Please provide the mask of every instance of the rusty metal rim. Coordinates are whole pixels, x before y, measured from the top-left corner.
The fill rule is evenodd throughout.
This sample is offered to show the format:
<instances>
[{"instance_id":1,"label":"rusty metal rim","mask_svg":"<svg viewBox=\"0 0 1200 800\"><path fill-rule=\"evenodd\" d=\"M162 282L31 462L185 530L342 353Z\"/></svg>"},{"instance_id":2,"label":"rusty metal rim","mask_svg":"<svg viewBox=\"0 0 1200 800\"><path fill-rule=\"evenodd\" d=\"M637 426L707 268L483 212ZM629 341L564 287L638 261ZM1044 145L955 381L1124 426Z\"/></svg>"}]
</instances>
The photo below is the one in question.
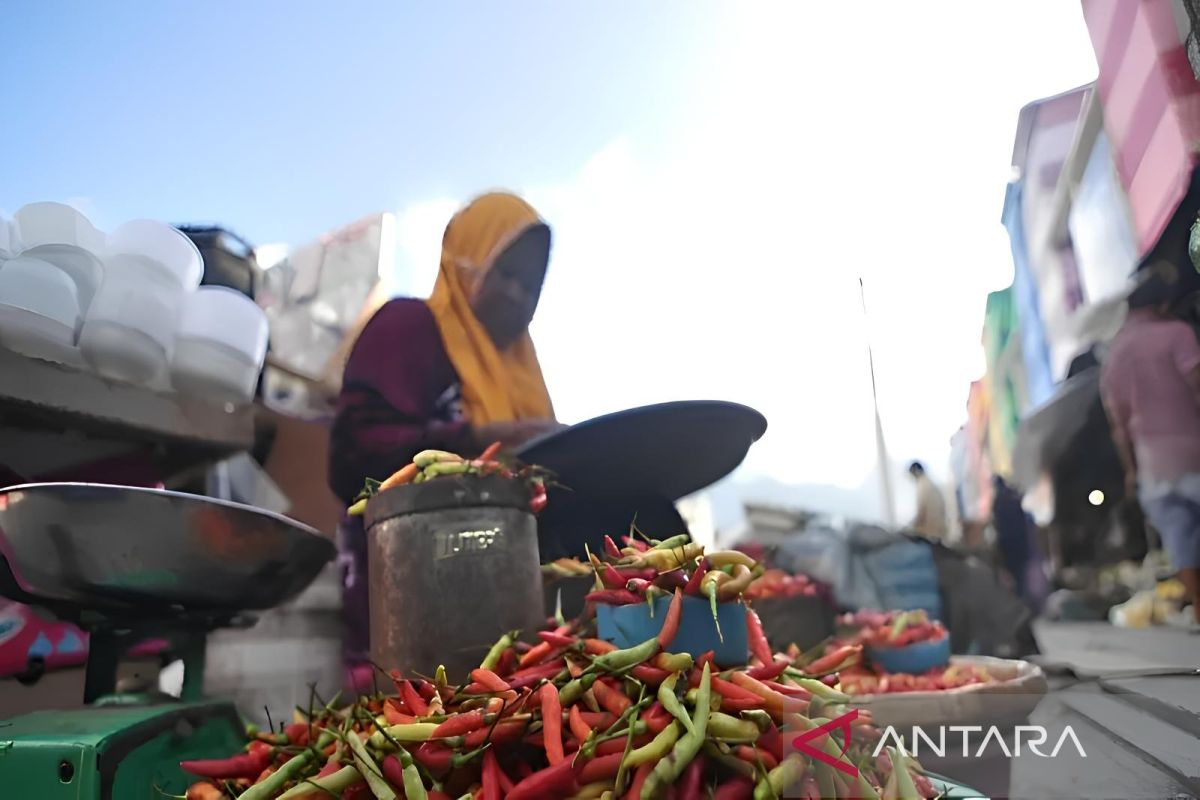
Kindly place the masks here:
<instances>
[{"instance_id":1,"label":"rusty metal rim","mask_svg":"<svg viewBox=\"0 0 1200 800\"><path fill-rule=\"evenodd\" d=\"M495 475L483 476L467 475L459 477L443 477L424 483L399 486L388 489L374 496L367 505L364 515L364 522L367 530L378 523L404 515L459 508L498 507L528 510L531 493L522 481Z\"/></svg>"}]
</instances>

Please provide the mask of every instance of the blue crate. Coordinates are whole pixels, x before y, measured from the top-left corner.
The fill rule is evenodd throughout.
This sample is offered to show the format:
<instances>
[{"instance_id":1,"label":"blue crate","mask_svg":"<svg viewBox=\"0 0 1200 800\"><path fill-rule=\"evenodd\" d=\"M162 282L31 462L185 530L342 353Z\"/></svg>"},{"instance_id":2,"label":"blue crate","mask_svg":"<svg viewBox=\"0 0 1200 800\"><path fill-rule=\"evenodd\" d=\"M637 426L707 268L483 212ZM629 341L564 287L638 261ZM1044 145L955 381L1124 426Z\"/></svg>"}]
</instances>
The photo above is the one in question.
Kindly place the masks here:
<instances>
[{"instance_id":1,"label":"blue crate","mask_svg":"<svg viewBox=\"0 0 1200 800\"><path fill-rule=\"evenodd\" d=\"M871 662L892 673L924 674L932 669L948 665L950 657L949 635L938 640L918 642L898 647L868 647L868 655Z\"/></svg>"},{"instance_id":2,"label":"blue crate","mask_svg":"<svg viewBox=\"0 0 1200 800\"><path fill-rule=\"evenodd\" d=\"M725 641L719 640L708 600L685 595L679 632L669 649L673 653L690 653L694 657L712 649L717 666L728 667L746 664L748 658L748 636L744 607L738 603L722 603L718 605L717 615ZM597 605L598 636L622 649L639 644L657 635L660 630L671 601L671 597L659 597L654 603L653 618L647 603L619 606Z\"/></svg>"}]
</instances>

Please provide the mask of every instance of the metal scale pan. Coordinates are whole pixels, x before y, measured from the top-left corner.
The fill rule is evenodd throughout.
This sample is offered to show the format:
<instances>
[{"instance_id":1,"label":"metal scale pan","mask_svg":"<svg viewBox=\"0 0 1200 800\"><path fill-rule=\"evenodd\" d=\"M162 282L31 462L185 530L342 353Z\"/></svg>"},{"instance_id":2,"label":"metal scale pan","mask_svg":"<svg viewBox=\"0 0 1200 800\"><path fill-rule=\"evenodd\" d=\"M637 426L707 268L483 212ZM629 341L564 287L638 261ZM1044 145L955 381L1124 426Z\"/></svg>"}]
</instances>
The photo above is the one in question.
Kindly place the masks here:
<instances>
[{"instance_id":1,"label":"metal scale pan","mask_svg":"<svg viewBox=\"0 0 1200 800\"><path fill-rule=\"evenodd\" d=\"M84 702L92 702L113 690L117 662L123 649L141 638L165 636L181 642L185 664L184 699L200 697L205 633L290 600L306 588L335 553L334 545L312 529L277 514L228 502L160 490L90 484L57 483L15 486L0 491L0 596L44 608L87 629L91 633Z\"/></svg>"}]
</instances>

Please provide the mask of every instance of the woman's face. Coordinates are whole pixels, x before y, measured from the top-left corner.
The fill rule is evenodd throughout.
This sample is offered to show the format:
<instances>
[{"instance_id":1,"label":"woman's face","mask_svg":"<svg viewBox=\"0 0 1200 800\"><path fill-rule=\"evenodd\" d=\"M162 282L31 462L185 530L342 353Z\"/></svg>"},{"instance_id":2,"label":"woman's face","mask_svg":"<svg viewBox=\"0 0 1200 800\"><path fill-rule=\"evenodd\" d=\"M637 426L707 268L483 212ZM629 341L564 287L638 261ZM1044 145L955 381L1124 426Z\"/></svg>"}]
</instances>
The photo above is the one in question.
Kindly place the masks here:
<instances>
[{"instance_id":1,"label":"woman's face","mask_svg":"<svg viewBox=\"0 0 1200 800\"><path fill-rule=\"evenodd\" d=\"M550 235L547 226L537 225L525 231L500 253L476 289L472 301L472 308L477 318L498 347L503 348L513 343L528 327L533 318L540 296L548 260Z\"/></svg>"}]
</instances>

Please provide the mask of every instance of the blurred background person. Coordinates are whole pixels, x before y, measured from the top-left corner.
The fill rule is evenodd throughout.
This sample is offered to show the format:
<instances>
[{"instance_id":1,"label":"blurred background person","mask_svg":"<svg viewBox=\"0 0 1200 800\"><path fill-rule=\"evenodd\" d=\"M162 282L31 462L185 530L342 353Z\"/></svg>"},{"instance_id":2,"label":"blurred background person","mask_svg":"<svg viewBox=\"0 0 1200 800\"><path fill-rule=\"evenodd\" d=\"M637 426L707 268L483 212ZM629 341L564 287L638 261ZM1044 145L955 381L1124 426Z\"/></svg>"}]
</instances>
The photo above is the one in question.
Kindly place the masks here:
<instances>
[{"instance_id":1,"label":"blurred background person","mask_svg":"<svg viewBox=\"0 0 1200 800\"><path fill-rule=\"evenodd\" d=\"M397 298L382 306L361 332L348 358L331 437L329 485L347 506L370 478L382 480L407 463L422 449L443 449L473 457L495 440L510 448L562 427L557 421L528 329L538 304L549 259L551 236L549 228L525 201L506 192L481 195L455 215L445 229L438 276L429 300ZM370 682L366 539L361 517L345 517L338 533L344 576L343 601L345 655L352 683Z\"/></svg>"},{"instance_id":2,"label":"blurred background person","mask_svg":"<svg viewBox=\"0 0 1200 800\"><path fill-rule=\"evenodd\" d=\"M1048 582L1045 575L1042 554L1036 529L1031 518L1022 507L1020 494L1016 491L1000 476L993 476L992 522L996 535L996 545L1000 555L1002 564L1013 580L1014 590L1034 611L1040 611L1048 590Z\"/></svg>"},{"instance_id":3,"label":"blurred background person","mask_svg":"<svg viewBox=\"0 0 1200 800\"><path fill-rule=\"evenodd\" d=\"M1101 391L1115 444L1125 470L1127 495L1138 497L1144 512L1156 531L1192 603L1196 623L1200 626L1200 602L1196 602L1200 578L1200 348L1193 330L1185 323L1168 315L1177 274L1171 265L1155 266L1129 297L1129 314L1111 345L1102 368Z\"/></svg>"},{"instance_id":4,"label":"blurred background person","mask_svg":"<svg viewBox=\"0 0 1200 800\"><path fill-rule=\"evenodd\" d=\"M941 492L928 475L922 463L914 460L909 467L909 473L915 482L917 506L916 514L910 526L912 531L926 538L941 541L947 534L947 519L945 502Z\"/></svg>"}]
</instances>

